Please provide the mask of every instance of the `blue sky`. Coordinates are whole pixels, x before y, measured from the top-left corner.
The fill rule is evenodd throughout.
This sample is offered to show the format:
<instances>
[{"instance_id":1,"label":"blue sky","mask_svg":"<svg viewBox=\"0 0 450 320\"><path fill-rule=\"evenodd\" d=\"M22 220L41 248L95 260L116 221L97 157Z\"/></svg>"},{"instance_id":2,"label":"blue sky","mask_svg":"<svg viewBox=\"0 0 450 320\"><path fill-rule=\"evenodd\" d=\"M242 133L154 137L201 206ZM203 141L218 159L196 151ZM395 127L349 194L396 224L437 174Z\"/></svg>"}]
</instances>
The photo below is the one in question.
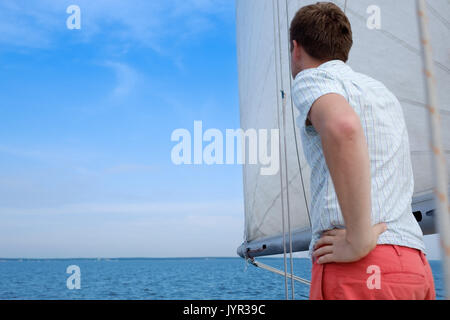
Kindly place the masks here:
<instances>
[{"instance_id":1,"label":"blue sky","mask_svg":"<svg viewBox=\"0 0 450 320\"><path fill-rule=\"evenodd\" d=\"M0 257L95 257L234 256L243 235L243 215L241 166L173 166L170 156L174 143L170 141L171 133L178 128L192 129L194 120L202 120L205 128L239 128L239 116L235 38L235 14L234 1L224 0L117 1L111 0L32 1L1 0L0 8ZM76 3L81 9L81 30L68 30L66 7Z\"/></svg>"},{"instance_id":2,"label":"blue sky","mask_svg":"<svg viewBox=\"0 0 450 320\"><path fill-rule=\"evenodd\" d=\"M194 120L202 120L204 128L230 129L239 128L239 119L234 0L169 0L159 1L137 0L1 0L0 5L0 257L152 257L235 256L236 248L242 242L244 221L241 166L174 166L170 157L174 143L170 141L171 133L178 128L193 129ZM67 7L73 3L81 7L81 30L67 30ZM431 237L428 242L433 258L437 258L437 237Z\"/></svg>"}]
</instances>

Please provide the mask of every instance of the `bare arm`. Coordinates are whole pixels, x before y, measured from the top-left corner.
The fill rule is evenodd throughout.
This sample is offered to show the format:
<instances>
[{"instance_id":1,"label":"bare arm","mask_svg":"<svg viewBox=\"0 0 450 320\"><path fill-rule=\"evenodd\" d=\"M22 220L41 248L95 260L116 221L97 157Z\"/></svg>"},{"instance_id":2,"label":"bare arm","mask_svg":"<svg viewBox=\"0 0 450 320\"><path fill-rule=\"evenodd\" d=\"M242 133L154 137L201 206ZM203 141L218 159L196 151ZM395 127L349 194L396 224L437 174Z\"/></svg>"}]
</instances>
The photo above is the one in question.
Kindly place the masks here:
<instances>
[{"instance_id":1,"label":"bare arm","mask_svg":"<svg viewBox=\"0 0 450 320\"><path fill-rule=\"evenodd\" d=\"M311 122L321 137L324 154L334 185L345 223L346 231L329 231L318 243L318 247L326 245L315 252L315 256L320 257L322 263L333 262L349 262L356 261L367 255L376 245L379 234L385 231L386 226L383 224L372 227L371 218L371 184L370 163L367 143L360 120L345 98L337 94L328 94L318 99L312 107L309 118Z\"/></svg>"}]
</instances>

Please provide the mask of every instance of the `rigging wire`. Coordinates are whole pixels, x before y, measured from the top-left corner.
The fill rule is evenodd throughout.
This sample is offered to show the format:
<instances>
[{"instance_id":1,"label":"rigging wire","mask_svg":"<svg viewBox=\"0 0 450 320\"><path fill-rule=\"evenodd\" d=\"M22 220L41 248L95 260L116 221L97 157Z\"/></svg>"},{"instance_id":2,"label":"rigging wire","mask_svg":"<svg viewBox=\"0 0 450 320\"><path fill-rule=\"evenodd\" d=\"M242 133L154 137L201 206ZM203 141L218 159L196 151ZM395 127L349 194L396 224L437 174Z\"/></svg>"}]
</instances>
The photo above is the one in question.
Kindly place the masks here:
<instances>
[{"instance_id":1,"label":"rigging wire","mask_svg":"<svg viewBox=\"0 0 450 320\"><path fill-rule=\"evenodd\" d=\"M286 253L286 244L285 221L284 194L283 189L283 169L280 164L280 174L281 196L282 221L283 243L283 251L284 267L285 289L285 296L287 301L289 299L288 286L287 260ZM277 1L277 5L279 0L272 0L273 10L273 23L274 45L275 68L276 74L276 85L277 107L277 111L278 125L281 129L280 109L279 91L279 79L277 63L276 37L275 8L275 1ZM281 137L279 134L279 158L281 163L281 157L282 153L281 146Z\"/></svg>"},{"instance_id":2,"label":"rigging wire","mask_svg":"<svg viewBox=\"0 0 450 320\"><path fill-rule=\"evenodd\" d=\"M294 133L295 144L297 159L300 175L303 193L307 213L310 227L312 230L312 225L308 202L306 194L304 179L303 172L301 164L299 148L297 132L297 127L295 122L294 111L294 106L292 98L292 88L293 86L291 74L292 74L292 68L290 63L291 59L291 53L290 49L288 53L289 55L289 64L288 62L289 69L290 95L290 101L292 118ZM289 21L289 14L288 5L286 0L286 16L287 32L288 42L290 45L290 41L289 28L290 30Z\"/></svg>"},{"instance_id":3,"label":"rigging wire","mask_svg":"<svg viewBox=\"0 0 450 320\"><path fill-rule=\"evenodd\" d=\"M250 263L257 267L280 275L283 276L286 274L284 272L265 264L260 262L253 259L249 259ZM287 274L287 277L304 284L310 286L311 286L311 281L302 278L295 275L291 273L292 274Z\"/></svg>"},{"instance_id":4,"label":"rigging wire","mask_svg":"<svg viewBox=\"0 0 450 320\"><path fill-rule=\"evenodd\" d=\"M290 264L291 274L293 274L293 257L292 234L290 208L289 185L287 154L286 123L286 96L284 88L284 84L282 56L281 32L280 13L279 0L277 0L277 10L278 34L279 56L280 69L281 87L282 108L283 130L283 142L285 169L286 194L287 208L288 233L289 243L289 250ZM291 290L292 300L296 299L295 298L295 286L293 278L291 276Z\"/></svg>"},{"instance_id":5,"label":"rigging wire","mask_svg":"<svg viewBox=\"0 0 450 320\"><path fill-rule=\"evenodd\" d=\"M286 96L283 90L282 97L283 101L282 105L283 107L283 128L284 144L285 166L285 175L286 183L287 191L286 189L287 205L288 228L289 248L290 264L291 274L293 274L293 254L292 231L291 225L290 206L289 190L288 167L287 158L286 135ZM295 286L293 278L291 276L291 288L292 300L296 299L295 298Z\"/></svg>"}]
</instances>

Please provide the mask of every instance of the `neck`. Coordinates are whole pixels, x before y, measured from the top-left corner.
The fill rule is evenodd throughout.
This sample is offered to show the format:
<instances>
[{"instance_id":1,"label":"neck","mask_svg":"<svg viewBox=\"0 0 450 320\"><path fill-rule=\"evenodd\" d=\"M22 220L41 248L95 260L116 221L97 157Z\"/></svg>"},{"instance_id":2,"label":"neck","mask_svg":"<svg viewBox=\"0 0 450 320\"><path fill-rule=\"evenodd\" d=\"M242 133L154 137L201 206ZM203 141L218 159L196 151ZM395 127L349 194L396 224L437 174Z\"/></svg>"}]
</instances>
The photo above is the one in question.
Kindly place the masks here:
<instances>
[{"instance_id":1,"label":"neck","mask_svg":"<svg viewBox=\"0 0 450 320\"><path fill-rule=\"evenodd\" d=\"M313 58L309 57L308 56L306 60L305 58L302 64L302 71L305 70L315 68L317 68L321 65L329 61L327 60L320 60Z\"/></svg>"},{"instance_id":2,"label":"neck","mask_svg":"<svg viewBox=\"0 0 450 320\"><path fill-rule=\"evenodd\" d=\"M324 63L328 62L326 61L322 61L312 58L308 57L308 58L302 60L296 67L293 71L293 78L295 79L298 74L308 69L318 68L318 67Z\"/></svg>"}]
</instances>

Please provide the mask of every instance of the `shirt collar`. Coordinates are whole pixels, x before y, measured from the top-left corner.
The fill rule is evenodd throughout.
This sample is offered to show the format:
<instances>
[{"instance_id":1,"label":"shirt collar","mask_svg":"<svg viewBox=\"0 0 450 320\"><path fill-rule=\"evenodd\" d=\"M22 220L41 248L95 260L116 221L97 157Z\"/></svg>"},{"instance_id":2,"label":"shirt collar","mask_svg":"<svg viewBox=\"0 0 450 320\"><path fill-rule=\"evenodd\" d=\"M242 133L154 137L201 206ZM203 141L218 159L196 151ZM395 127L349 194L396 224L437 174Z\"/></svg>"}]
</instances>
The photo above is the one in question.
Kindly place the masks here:
<instances>
[{"instance_id":1,"label":"shirt collar","mask_svg":"<svg viewBox=\"0 0 450 320\"><path fill-rule=\"evenodd\" d=\"M311 70L318 69L325 70L330 69L334 67L348 67L348 65L344 62L341 60L330 60L332 61L328 61L320 65L319 67L310 69L303 70L302 72L298 73L294 80L295 81L302 75L306 72L310 71Z\"/></svg>"},{"instance_id":2,"label":"shirt collar","mask_svg":"<svg viewBox=\"0 0 450 320\"><path fill-rule=\"evenodd\" d=\"M318 69L326 69L338 66L343 66L347 65L341 60L332 60L327 62L326 62L319 66Z\"/></svg>"}]
</instances>

